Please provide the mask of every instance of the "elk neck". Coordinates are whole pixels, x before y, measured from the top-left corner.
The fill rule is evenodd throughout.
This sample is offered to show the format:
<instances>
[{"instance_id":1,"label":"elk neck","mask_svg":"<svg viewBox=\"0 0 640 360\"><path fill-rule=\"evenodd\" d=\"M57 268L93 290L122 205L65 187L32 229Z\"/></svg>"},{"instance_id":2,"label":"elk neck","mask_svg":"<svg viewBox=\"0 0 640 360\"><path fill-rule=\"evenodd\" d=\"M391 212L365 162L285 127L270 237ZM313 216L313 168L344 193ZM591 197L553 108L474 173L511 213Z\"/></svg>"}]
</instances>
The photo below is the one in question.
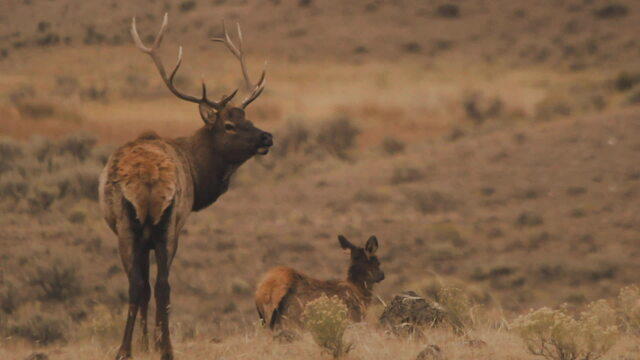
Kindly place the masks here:
<instances>
[{"instance_id":1,"label":"elk neck","mask_svg":"<svg viewBox=\"0 0 640 360\"><path fill-rule=\"evenodd\" d=\"M351 266L348 271L347 279L347 283L351 284L353 287L357 289L363 303L366 305L370 304L372 297L373 284L369 284L364 278L364 274L361 274L355 266Z\"/></svg>"},{"instance_id":2,"label":"elk neck","mask_svg":"<svg viewBox=\"0 0 640 360\"><path fill-rule=\"evenodd\" d=\"M197 211L207 207L217 200L228 189L230 177L243 162L230 162L225 158L207 129L203 127L190 137L177 139L178 146L183 149L187 158L189 159L194 187L194 194L193 211Z\"/></svg>"}]
</instances>

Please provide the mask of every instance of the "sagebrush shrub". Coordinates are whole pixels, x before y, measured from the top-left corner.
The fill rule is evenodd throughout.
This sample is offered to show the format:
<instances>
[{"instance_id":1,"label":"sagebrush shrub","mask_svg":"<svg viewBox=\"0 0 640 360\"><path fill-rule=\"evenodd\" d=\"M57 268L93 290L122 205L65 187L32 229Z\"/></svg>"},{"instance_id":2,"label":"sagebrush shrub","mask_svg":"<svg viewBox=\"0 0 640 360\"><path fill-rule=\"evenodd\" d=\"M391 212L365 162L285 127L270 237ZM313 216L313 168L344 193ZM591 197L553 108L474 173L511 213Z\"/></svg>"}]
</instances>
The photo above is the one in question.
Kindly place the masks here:
<instances>
[{"instance_id":1,"label":"sagebrush shrub","mask_svg":"<svg viewBox=\"0 0 640 360\"><path fill-rule=\"evenodd\" d=\"M18 294L16 289L11 282L6 282L4 286L0 290L0 310L7 314L11 314L18 308L19 304Z\"/></svg>"},{"instance_id":2,"label":"sagebrush shrub","mask_svg":"<svg viewBox=\"0 0 640 360\"><path fill-rule=\"evenodd\" d=\"M305 328L311 333L316 343L331 353L334 358L338 358L345 354L350 350L351 346L345 343L343 339L344 332L349 324L347 307L338 297L334 296L330 298L323 294L322 296L308 303L305 307L303 315L303 320Z\"/></svg>"},{"instance_id":3,"label":"sagebrush shrub","mask_svg":"<svg viewBox=\"0 0 640 360\"><path fill-rule=\"evenodd\" d=\"M447 286L440 287L437 297L438 303L444 307L447 313L446 319L456 332L461 332L466 328L470 327L473 323L472 318L472 303L466 293L459 288Z\"/></svg>"},{"instance_id":4,"label":"sagebrush shrub","mask_svg":"<svg viewBox=\"0 0 640 360\"><path fill-rule=\"evenodd\" d=\"M595 360L600 358L617 342L619 335L618 329L615 323L615 312L604 299L590 304L587 308L577 319L568 314L565 309L554 310L546 307L533 311L514 320L511 328L522 338L530 353L549 359L558 360Z\"/></svg>"},{"instance_id":5,"label":"sagebrush shrub","mask_svg":"<svg viewBox=\"0 0 640 360\"><path fill-rule=\"evenodd\" d=\"M344 159L348 158L348 151L352 149L355 145L357 136L360 132L353 124L349 118L342 116L323 124L319 131L316 139L318 144L322 149L335 156Z\"/></svg>"},{"instance_id":6,"label":"sagebrush shrub","mask_svg":"<svg viewBox=\"0 0 640 360\"><path fill-rule=\"evenodd\" d=\"M28 278L28 283L40 291L40 298L45 301L63 301L80 295L82 291L82 282L79 275L79 271L76 265L66 263L60 260L55 260L48 264L36 266L33 272Z\"/></svg>"},{"instance_id":7,"label":"sagebrush shrub","mask_svg":"<svg viewBox=\"0 0 640 360\"><path fill-rule=\"evenodd\" d=\"M640 334L640 287L633 285L621 289L618 298L618 309L622 326L626 331Z\"/></svg>"},{"instance_id":8,"label":"sagebrush shrub","mask_svg":"<svg viewBox=\"0 0 640 360\"><path fill-rule=\"evenodd\" d=\"M49 314L39 313L29 317L25 320L16 322L10 326L7 331L9 335L20 337L35 344L43 346L58 342L65 342L67 339L67 335L68 331L66 322Z\"/></svg>"}]
</instances>

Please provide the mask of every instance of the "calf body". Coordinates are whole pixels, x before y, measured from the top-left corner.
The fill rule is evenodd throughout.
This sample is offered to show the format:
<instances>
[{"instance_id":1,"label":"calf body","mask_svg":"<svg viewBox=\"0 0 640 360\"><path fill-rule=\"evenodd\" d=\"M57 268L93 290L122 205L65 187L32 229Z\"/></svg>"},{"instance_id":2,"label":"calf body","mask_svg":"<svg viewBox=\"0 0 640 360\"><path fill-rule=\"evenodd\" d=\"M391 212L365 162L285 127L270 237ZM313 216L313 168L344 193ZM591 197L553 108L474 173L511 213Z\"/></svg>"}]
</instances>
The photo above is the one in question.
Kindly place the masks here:
<instances>
[{"instance_id":1,"label":"calf body","mask_svg":"<svg viewBox=\"0 0 640 360\"><path fill-rule=\"evenodd\" d=\"M302 315L306 304L324 294L330 297L335 295L347 305L349 319L358 322L363 320L368 306L372 298L373 284L384 280L384 273L380 270L378 258L374 255L378 246L378 242L375 236L370 237L364 249L351 244L344 236L339 236L340 245L346 250L350 251L351 261L346 280L319 280L306 275L288 267L276 267L268 271L259 285L255 297L256 306L260 319L272 329L287 324L302 326Z\"/></svg>"}]
</instances>

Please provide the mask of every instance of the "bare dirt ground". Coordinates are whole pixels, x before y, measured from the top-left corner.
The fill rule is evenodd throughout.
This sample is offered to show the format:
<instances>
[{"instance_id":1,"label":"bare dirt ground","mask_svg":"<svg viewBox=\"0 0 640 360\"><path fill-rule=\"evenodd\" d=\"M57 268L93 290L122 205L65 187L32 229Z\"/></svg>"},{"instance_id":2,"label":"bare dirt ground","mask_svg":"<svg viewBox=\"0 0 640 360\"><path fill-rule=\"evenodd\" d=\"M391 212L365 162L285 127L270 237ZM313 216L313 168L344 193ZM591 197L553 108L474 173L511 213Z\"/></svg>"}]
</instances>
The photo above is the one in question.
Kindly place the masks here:
<instances>
[{"instance_id":1,"label":"bare dirt ground","mask_svg":"<svg viewBox=\"0 0 640 360\"><path fill-rule=\"evenodd\" d=\"M239 69L222 47L206 40L221 31L221 19L242 22L251 69L257 74L264 58L268 59L267 91L247 112L260 127L275 133L276 149L266 157L252 160L239 170L228 193L208 209L192 215L181 238L181 246L172 270L172 317L178 359L229 358L325 358L307 334L297 343L281 345L257 327L252 295L261 273L275 265L287 265L322 278L344 277L348 260L337 245L337 233L361 242L374 233L380 240L380 258L387 277L375 291L385 301L406 288L428 295L442 282L459 287L491 314L471 332L489 345L479 350L467 346L448 330L433 330L426 341L390 338L374 326L383 305L375 304L366 325L352 327L346 336L357 344L350 359L414 358L426 344L438 344L451 359L533 359L517 337L501 326L531 307L567 305L576 309L595 299L613 299L622 287L638 282L640 246L640 76L639 57L640 5L632 1L415 1L146 1L141 3L10 0L0 3L0 295L0 359L22 359L37 350L54 359L113 358L122 331L127 292L114 237L100 217L95 190L97 175L111 149L150 128L165 136L187 135L201 125L195 107L170 97L148 58L133 47L127 34L131 16L137 16L143 39L157 31L163 11L170 14L169 32L161 51L167 65L174 61L178 45L184 46L184 62L178 80L180 87L195 93L202 76L217 97L240 85ZM625 335L608 356L612 359L637 359L637 337Z\"/></svg>"}]
</instances>

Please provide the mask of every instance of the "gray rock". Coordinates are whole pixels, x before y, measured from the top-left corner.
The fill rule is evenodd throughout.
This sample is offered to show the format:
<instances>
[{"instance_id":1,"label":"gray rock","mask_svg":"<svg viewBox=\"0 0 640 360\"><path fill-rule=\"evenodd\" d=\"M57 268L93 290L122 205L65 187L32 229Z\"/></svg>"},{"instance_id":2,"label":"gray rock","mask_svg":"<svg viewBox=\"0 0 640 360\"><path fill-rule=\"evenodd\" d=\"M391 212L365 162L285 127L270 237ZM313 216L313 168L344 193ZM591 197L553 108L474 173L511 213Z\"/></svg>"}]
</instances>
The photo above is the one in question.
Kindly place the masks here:
<instances>
[{"instance_id":1,"label":"gray rock","mask_svg":"<svg viewBox=\"0 0 640 360\"><path fill-rule=\"evenodd\" d=\"M387 305L379 319L380 323L396 335L413 335L421 336L423 327L431 327L440 324L446 318L446 311L438 303L424 298L411 291L405 291L395 296L389 304Z\"/></svg>"},{"instance_id":2,"label":"gray rock","mask_svg":"<svg viewBox=\"0 0 640 360\"><path fill-rule=\"evenodd\" d=\"M424 349L417 355L416 360L444 360L445 358L439 346L435 345L431 344L433 345L429 345Z\"/></svg>"}]
</instances>

